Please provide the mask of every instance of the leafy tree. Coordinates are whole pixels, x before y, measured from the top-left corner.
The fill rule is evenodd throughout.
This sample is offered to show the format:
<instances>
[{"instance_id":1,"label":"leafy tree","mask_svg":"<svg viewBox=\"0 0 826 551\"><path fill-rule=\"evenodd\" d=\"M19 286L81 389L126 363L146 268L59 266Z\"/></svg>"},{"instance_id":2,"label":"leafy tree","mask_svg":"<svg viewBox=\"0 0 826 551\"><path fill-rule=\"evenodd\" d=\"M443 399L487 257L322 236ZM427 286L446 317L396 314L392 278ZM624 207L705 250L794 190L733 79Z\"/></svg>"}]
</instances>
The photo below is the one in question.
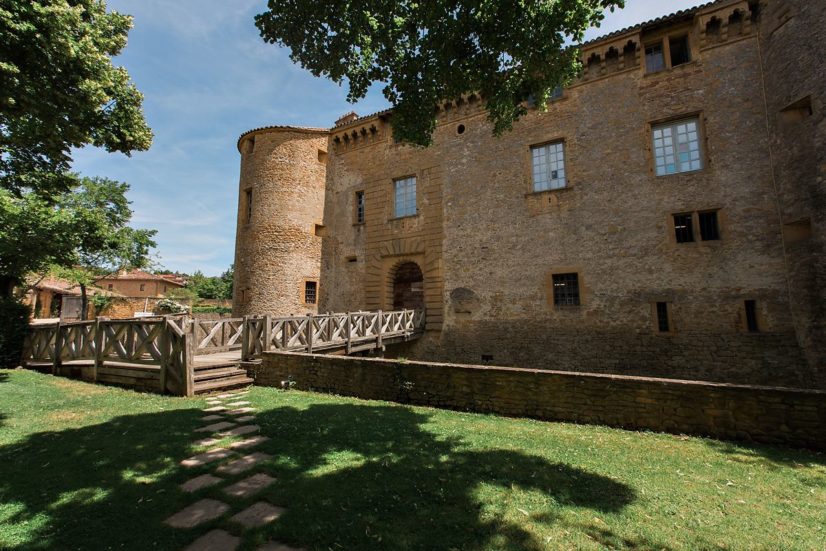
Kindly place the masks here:
<instances>
[{"instance_id":1,"label":"leafy tree","mask_svg":"<svg viewBox=\"0 0 826 551\"><path fill-rule=\"evenodd\" d=\"M383 93L393 106L393 132L397 139L419 145L429 145L436 122L436 102L473 92L481 93L486 101L490 119L497 135L511 128L513 122L526 113L523 101L532 94L539 107L544 107L556 87L570 81L580 70L579 51L565 44L582 42L585 29L602 21L604 10L624 6L624 0L536 0L521 2L467 0L423 2L405 0L389 2L290 0L269 0L268 10L256 16L255 23L265 41L291 48L291 59L317 76L324 76L337 83L349 82L348 100L354 102L364 97L370 85L376 82L384 83Z\"/></svg>"},{"instance_id":2,"label":"leafy tree","mask_svg":"<svg viewBox=\"0 0 826 551\"><path fill-rule=\"evenodd\" d=\"M127 225L132 213L125 195L129 185L99 178L82 178L80 187L53 197L51 201L46 201L34 192L27 192L18 197L0 189L0 272L8 283L19 283L29 272L42 272L53 266L60 271L60 275L84 286L91 284L94 278L107 270L123 264L140 266L145 265L155 230L135 230Z\"/></svg>"},{"instance_id":3,"label":"leafy tree","mask_svg":"<svg viewBox=\"0 0 826 551\"><path fill-rule=\"evenodd\" d=\"M142 115L142 96L133 84L125 69L113 66L112 59L125 47L132 17L113 12L107 13L104 0L0 0L0 187L19 196L26 190L34 191L47 199L53 194L67 191L77 184L77 175L70 173L71 149L89 144L128 154L132 151L149 149L153 135Z\"/></svg>"},{"instance_id":4,"label":"leafy tree","mask_svg":"<svg viewBox=\"0 0 826 551\"><path fill-rule=\"evenodd\" d=\"M231 298L232 292L233 266L228 270L217 277L205 276L200 270L188 277L187 288L193 291L199 299L224 299Z\"/></svg>"},{"instance_id":5,"label":"leafy tree","mask_svg":"<svg viewBox=\"0 0 826 551\"><path fill-rule=\"evenodd\" d=\"M224 295L219 298L228 299L233 299L234 269L234 264L231 264L228 270L222 273L220 277L224 284Z\"/></svg>"}]
</instances>

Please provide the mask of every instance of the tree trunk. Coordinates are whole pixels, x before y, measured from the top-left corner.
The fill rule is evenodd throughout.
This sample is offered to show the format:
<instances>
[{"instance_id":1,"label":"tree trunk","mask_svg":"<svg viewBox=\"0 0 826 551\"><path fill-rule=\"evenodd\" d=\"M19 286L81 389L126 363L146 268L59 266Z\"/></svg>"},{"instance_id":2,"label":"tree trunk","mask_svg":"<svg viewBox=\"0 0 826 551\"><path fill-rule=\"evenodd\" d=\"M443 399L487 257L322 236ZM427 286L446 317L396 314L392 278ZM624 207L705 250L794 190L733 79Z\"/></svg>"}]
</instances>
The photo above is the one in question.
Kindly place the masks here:
<instances>
[{"instance_id":1,"label":"tree trunk","mask_svg":"<svg viewBox=\"0 0 826 551\"><path fill-rule=\"evenodd\" d=\"M81 303L80 320L83 321L87 319L88 305L88 299L86 285L82 283L80 284L81 296Z\"/></svg>"}]
</instances>

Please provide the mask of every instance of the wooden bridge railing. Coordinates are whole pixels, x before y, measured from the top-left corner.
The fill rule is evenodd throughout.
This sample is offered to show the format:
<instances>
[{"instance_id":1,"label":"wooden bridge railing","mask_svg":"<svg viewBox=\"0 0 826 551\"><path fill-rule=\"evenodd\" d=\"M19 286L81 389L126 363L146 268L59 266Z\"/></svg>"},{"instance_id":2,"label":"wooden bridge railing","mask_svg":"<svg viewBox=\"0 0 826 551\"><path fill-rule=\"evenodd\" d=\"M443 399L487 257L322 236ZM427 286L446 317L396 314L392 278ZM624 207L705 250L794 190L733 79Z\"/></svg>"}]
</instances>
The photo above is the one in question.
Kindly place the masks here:
<instances>
[{"instance_id":1,"label":"wooden bridge railing","mask_svg":"<svg viewBox=\"0 0 826 551\"><path fill-rule=\"evenodd\" d=\"M104 365L126 368L130 366L158 366L160 370L160 387L163 392L182 395L191 395L193 391L192 360L195 351L192 324L185 320L168 317L113 320L98 318L94 320L32 326L25 343L22 360L24 365L51 365L51 372L56 374L63 363L81 361L92 362L91 378L94 382L98 377L98 370Z\"/></svg>"},{"instance_id":2,"label":"wooden bridge railing","mask_svg":"<svg viewBox=\"0 0 826 551\"><path fill-rule=\"evenodd\" d=\"M295 317L248 316L242 319L242 360L249 360L260 357L263 352L273 350L313 353L331 349L343 349L347 354L362 349L382 349L384 339L406 339L424 329L424 312L416 310L336 313Z\"/></svg>"}]
</instances>

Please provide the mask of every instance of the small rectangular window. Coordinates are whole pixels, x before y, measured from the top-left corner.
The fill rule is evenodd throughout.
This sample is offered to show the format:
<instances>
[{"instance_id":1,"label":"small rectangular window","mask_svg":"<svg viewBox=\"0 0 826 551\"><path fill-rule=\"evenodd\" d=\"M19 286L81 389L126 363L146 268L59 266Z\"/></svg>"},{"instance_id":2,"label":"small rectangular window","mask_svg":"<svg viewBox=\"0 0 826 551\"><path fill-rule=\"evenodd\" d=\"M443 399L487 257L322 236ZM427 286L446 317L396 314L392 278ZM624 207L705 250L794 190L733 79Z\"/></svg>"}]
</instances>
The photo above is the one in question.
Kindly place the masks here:
<instances>
[{"instance_id":1,"label":"small rectangular window","mask_svg":"<svg viewBox=\"0 0 826 551\"><path fill-rule=\"evenodd\" d=\"M675 235L677 243L686 243L694 241L693 226L693 218L691 213L685 214L677 214L673 215Z\"/></svg>"},{"instance_id":2,"label":"small rectangular window","mask_svg":"<svg viewBox=\"0 0 826 551\"><path fill-rule=\"evenodd\" d=\"M357 191L355 195L356 221L357 224L363 224L365 221L365 195L364 191Z\"/></svg>"},{"instance_id":3,"label":"small rectangular window","mask_svg":"<svg viewBox=\"0 0 826 551\"><path fill-rule=\"evenodd\" d=\"M700 233L701 240L705 241L720 240L720 235L718 221L717 211L711 211L709 212L700 212L698 215L699 219Z\"/></svg>"},{"instance_id":4,"label":"small rectangular window","mask_svg":"<svg viewBox=\"0 0 826 551\"><path fill-rule=\"evenodd\" d=\"M665 69L665 60L663 50L663 44L660 42L645 46L646 71L649 73L659 72Z\"/></svg>"},{"instance_id":5,"label":"small rectangular window","mask_svg":"<svg viewBox=\"0 0 826 551\"><path fill-rule=\"evenodd\" d=\"M745 300L744 302L746 318L746 327L749 332L757 332L759 331L755 300Z\"/></svg>"},{"instance_id":6,"label":"small rectangular window","mask_svg":"<svg viewBox=\"0 0 826 551\"><path fill-rule=\"evenodd\" d=\"M537 192L553 189L558 189L566 187L566 180L564 146L562 142L554 143L531 147L533 190Z\"/></svg>"},{"instance_id":7,"label":"small rectangular window","mask_svg":"<svg viewBox=\"0 0 826 551\"><path fill-rule=\"evenodd\" d=\"M691 60L691 56L688 37L686 34L682 36L674 37L670 37L669 40L670 55L671 67L673 67L687 63Z\"/></svg>"},{"instance_id":8,"label":"small rectangular window","mask_svg":"<svg viewBox=\"0 0 826 551\"><path fill-rule=\"evenodd\" d=\"M139 290L141 291L145 291L145 284L141 283L143 284L140 284Z\"/></svg>"},{"instance_id":9,"label":"small rectangular window","mask_svg":"<svg viewBox=\"0 0 826 551\"><path fill-rule=\"evenodd\" d=\"M109 289L107 290L112 290L113 288L113 284L109 283L111 284L108 284L107 288Z\"/></svg>"},{"instance_id":10,"label":"small rectangular window","mask_svg":"<svg viewBox=\"0 0 826 551\"><path fill-rule=\"evenodd\" d=\"M580 298L577 273L569 273L567 274L556 274L552 275L554 306L573 306L580 305Z\"/></svg>"},{"instance_id":11,"label":"small rectangular window","mask_svg":"<svg viewBox=\"0 0 826 551\"><path fill-rule=\"evenodd\" d=\"M313 281L305 281L304 302L307 304L316 304L317 296L317 282Z\"/></svg>"},{"instance_id":12,"label":"small rectangular window","mask_svg":"<svg viewBox=\"0 0 826 551\"><path fill-rule=\"evenodd\" d=\"M394 181L394 214L396 218L416 215L417 211L416 204L416 176Z\"/></svg>"},{"instance_id":13,"label":"small rectangular window","mask_svg":"<svg viewBox=\"0 0 826 551\"><path fill-rule=\"evenodd\" d=\"M658 328L659 332L670 332L670 326L668 308L668 304L665 302L657 302L656 305L657 320Z\"/></svg>"},{"instance_id":14,"label":"small rectangular window","mask_svg":"<svg viewBox=\"0 0 826 551\"><path fill-rule=\"evenodd\" d=\"M246 222L249 223L251 222L252 214L252 189L247 189L245 193L246 218Z\"/></svg>"},{"instance_id":15,"label":"small rectangular window","mask_svg":"<svg viewBox=\"0 0 826 551\"><path fill-rule=\"evenodd\" d=\"M678 173L696 171L703 168L703 164L700 151L699 128L699 120L693 118L652 126L653 148L657 176L661 176Z\"/></svg>"}]
</instances>

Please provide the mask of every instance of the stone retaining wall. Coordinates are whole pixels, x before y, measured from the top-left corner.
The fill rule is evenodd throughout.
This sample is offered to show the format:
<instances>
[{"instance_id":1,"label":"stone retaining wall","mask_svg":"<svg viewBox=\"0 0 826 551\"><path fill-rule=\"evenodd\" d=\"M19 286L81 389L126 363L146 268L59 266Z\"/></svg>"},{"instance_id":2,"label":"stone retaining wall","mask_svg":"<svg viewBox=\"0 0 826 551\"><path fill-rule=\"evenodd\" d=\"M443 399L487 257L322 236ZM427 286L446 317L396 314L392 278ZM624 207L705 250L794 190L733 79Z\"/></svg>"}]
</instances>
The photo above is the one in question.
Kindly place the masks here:
<instances>
[{"instance_id":1,"label":"stone retaining wall","mask_svg":"<svg viewBox=\"0 0 826 551\"><path fill-rule=\"evenodd\" d=\"M515 416L710 436L717 438L742 440L826 449L826 391L750 386L611 375L469 365L446 364L349 357L282 353L266 353L261 364L247 366L249 374L261 386L282 386L282 382L292 380L293 388L414 404Z\"/></svg>"}]
</instances>

